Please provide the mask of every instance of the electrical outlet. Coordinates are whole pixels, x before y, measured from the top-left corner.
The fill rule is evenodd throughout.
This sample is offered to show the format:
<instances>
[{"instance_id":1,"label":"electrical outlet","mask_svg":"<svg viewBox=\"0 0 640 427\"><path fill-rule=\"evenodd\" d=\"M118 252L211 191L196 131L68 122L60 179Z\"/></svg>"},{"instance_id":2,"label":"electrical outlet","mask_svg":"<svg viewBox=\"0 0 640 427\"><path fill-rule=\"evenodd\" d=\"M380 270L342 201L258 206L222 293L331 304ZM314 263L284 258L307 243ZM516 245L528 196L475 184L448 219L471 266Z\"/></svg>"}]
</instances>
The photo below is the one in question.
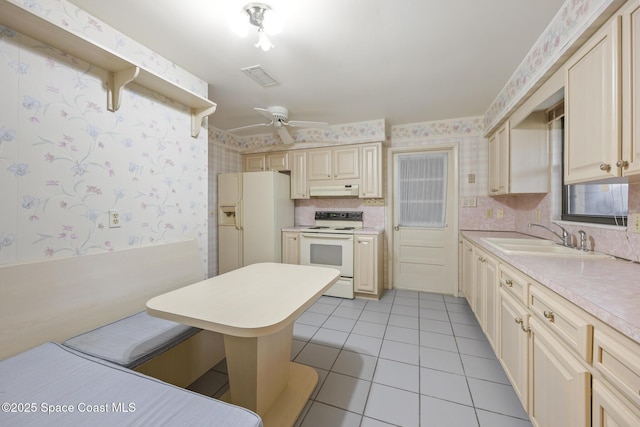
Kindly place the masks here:
<instances>
[{"instance_id":1,"label":"electrical outlet","mask_svg":"<svg viewBox=\"0 0 640 427\"><path fill-rule=\"evenodd\" d=\"M109 227L112 228L119 228L121 227L121 223L119 213L117 210L110 210L109 213Z\"/></svg>"},{"instance_id":2,"label":"electrical outlet","mask_svg":"<svg viewBox=\"0 0 640 427\"><path fill-rule=\"evenodd\" d=\"M541 220L541 211L540 209L536 209L535 214L535 220L538 222L542 221Z\"/></svg>"},{"instance_id":3,"label":"electrical outlet","mask_svg":"<svg viewBox=\"0 0 640 427\"><path fill-rule=\"evenodd\" d=\"M631 230L633 233L639 233L640 235L640 213L636 213L632 215L632 219Z\"/></svg>"},{"instance_id":4,"label":"electrical outlet","mask_svg":"<svg viewBox=\"0 0 640 427\"><path fill-rule=\"evenodd\" d=\"M493 216L493 210L491 208L487 208L485 211L485 214L486 218L492 218Z\"/></svg>"},{"instance_id":5,"label":"electrical outlet","mask_svg":"<svg viewBox=\"0 0 640 427\"><path fill-rule=\"evenodd\" d=\"M468 174L468 183L475 183L476 181L476 175L474 174Z\"/></svg>"},{"instance_id":6,"label":"electrical outlet","mask_svg":"<svg viewBox=\"0 0 640 427\"><path fill-rule=\"evenodd\" d=\"M504 210L502 209L497 209L496 214L496 218L501 219L505 218L504 217Z\"/></svg>"}]
</instances>

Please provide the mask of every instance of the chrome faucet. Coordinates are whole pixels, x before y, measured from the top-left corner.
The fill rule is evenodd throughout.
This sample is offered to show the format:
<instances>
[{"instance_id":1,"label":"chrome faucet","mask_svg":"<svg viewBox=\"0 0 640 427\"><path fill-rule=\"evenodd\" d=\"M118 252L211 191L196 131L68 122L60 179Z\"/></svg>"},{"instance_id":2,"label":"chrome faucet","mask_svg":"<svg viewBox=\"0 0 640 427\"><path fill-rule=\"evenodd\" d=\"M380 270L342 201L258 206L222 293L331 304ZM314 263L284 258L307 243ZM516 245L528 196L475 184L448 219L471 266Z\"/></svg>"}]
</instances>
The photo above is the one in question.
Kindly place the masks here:
<instances>
[{"instance_id":1,"label":"chrome faucet","mask_svg":"<svg viewBox=\"0 0 640 427\"><path fill-rule=\"evenodd\" d=\"M562 230L562 236L553 230L543 225L534 223L529 223L528 226L530 227L535 226L543 228L549 231L559 238L564 246L569 247L573 247L572 242L572 238L566 229L557 223L552 223Z\"/></svg>"},{"instance_id":2,"label":"chrome faucet","mask_svg":"<svg viewBox=\"0 0 640 427\"><path fill-rule=\"evenodd\" d=\"M588 251L586 244L586 235L585 231L581 230L578 231L580 238L580 244L579 249L582 251Z\"/></svg>"}]
</instances>

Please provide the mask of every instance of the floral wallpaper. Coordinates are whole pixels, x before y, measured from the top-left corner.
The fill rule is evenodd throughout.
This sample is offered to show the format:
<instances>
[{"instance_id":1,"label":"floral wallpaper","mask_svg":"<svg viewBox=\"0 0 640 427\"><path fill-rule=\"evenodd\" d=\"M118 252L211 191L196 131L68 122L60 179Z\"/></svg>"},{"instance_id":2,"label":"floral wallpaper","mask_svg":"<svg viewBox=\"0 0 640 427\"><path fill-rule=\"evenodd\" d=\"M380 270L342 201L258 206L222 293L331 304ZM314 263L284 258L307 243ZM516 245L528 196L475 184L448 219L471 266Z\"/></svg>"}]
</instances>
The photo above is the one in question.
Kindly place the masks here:
<instances>
[{"instance_id":1,"label":"floral wallpaper","mask_svg":"<svg viewBox=\"0 0 640 427\"><path fill-rule=\"evenodd\" d=\"M305 143L305 149L330 143L342 143L349 144L386 141L386 126L385 119L331 126L331 130L317 129L288 129L295 143ZM210 138L218 143L240 151L248 152L253 151L261 151L272 148L282 149L283 145L275 132L243 137L238 137L216 128L209 130Z\"/></svg>"},{"instance_id":2,"label":"floral wallpaper","mask_svg":"<svg viewBox=\"0 0 640 427\"><path fill-rule=\"evenodd\" d=\"M624 0L566 0L543 33L536 42L489 108L485 115L485 130L488 134L533 91L545 76L549 72L556 66L563 55L570 51L586 30L595 22L602 19L611 6L619 6L623 4Z\"/></svg>"},{"instance_id":3,"label":"floral wallpaper","mask_svg":"<svg viewBox=\"0 0 640 427\"><path fill-rule=\"evenodd\" d=\"M207 158L208 148L206 131L196 139L190 136L190 115L186 108L136 85L130 85L125 90L121 108L115 113L106 110L106 90L107 72L6 27L0 27L0 80L3 90L0 107L0 196L4 202L0 204L0 265L95 253L197 238L205 267L207 260ZM168 79L186 83L194 90L206 93L206 84L178 69L90 17L64 1L22 1L30 10L59 22L61 26L81 28L123 52L130 52L149 67L156 67ZM109 228L109 211L118 212L121 227Z\"/></svg>"}]
</instances>

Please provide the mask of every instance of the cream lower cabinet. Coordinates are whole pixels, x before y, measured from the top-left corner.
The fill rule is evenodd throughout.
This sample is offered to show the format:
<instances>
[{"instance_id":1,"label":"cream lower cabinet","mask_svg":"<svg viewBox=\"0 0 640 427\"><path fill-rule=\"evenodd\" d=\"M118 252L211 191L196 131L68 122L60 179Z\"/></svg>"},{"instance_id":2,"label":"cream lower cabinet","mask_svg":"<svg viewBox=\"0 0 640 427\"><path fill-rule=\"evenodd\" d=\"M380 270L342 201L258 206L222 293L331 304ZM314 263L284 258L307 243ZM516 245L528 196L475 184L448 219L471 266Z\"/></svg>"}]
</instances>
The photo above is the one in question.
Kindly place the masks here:
<instances>
[{"instance_id":1,"label":"cream lower cabinet","mask_svg":"<svg viewBox=\"0 0 640 427\"><path fill-rule=\"evenodd\" d=\"M577 306L500 259L496 258L498 270L497 319L495 345L496 353L515 392L535 427L581 427L585 426L612 427L640 427L640 345L587 313ZM462 237L460 247L462 284L484 281L483 296L480 300L475 292L480 287L476 286L466 294L475 311L479 306L483 313L485 334L490 341L490 287L486 285L491 276L489 264L480 262L481 256L487 259L488 253L473 242ZM465 279L465 274L478 277ZM477 265L486 265L483 269Z\"/></svg>"},{"instance_id":2,"label":"cream lower cabinet","mask_svg":"<svg viewBox=\"0 0 640 427\"><path fill-rule=\"evenodd\" d=\"M289 264L299 264L299 232L285 231L282 234L282 263Z\"/></svg>"},{"instance_id":3,"label":"cream lower cabinet","mask_svg":"<svg viewBox=\"0 0 640 427\"><path fill-rule=\"evenodd\" d=\"M498 261L487 253L478 250L476 253L476 261L478 264L476 271L480 276L477 276L482 284L480 286L484 295L482 304L484 313L483 314L481 326L494 350L497 348L498 318L499 292L498 269Z\"/></svg>"},{"instance_id":4,"label":"cream lower cabinet","mask_svg":"<svg viewBox=\"0 0 640 427\"><path fill-rule=\"evenodd\" d=\"M461 239L460 242L459 254L460 258L460 289L463 295L467 300L473 311L475 312L474 308L475 300L473 291L475 286L474 252L474 247L467 239Z\"/></svg>"},{"instance_id":5,"label":"cream lower cabinet","mask_svg":"<svg viewBox=\"0 0 640 427\"><path fill-rule=\"evenodd\" d=\"M514 298L502 287L499 292L500 297L498 335L499 342L497 355L514 389L526 412L528 409L528 369L529 347L529 334L528 330L529 316L525 306Z\"/></svg>"},{"instance_id":6,"label":"cream lower cabinet","mask_svg":"<svg viewBox=\"0 0 640 427\"><path fill-rule=\"evenodd\" d=\"M563 427L567 426L584 427L590 426L591 419L590 414L591 401L590 399L591 375L587 367L576 357L567 350L566 346L556 339L551 331L542 323L535 318L531 318L529 326L530 330L530 344L529 405L528 412L533 425L537 427Z\"/></svg>"},{"instance_id":7,"label":"cream lower cabinet","mask_svg":"<svg viewBox=\"0 0 640 427\"><path fill-rule=\"evenodd\" d=\"M640 425L640 410L632 405L629 400L617 393L613 387L606 382L598 379L593 379L592 386L592 427L636 427Z\"/></svg>"},{"instance_id":8,"label":"cream lower cabinet","mask_svg":"<svg viewBox=\"0 0 640 427\"><path fill-rule=\"evenodd\" d=\"M595 369L594 376L593 403L592 415L594 422L593 426L640 426L640 346L609 327L597 325L594 334L593 364Z\"/></svg>"},{"instance_id":9,"label":"cream lower cabinet","mask_svg":"<svg viewBox=\"0 0 640 427\"><path fill-rule=\"evenodd\" d=\"M354 291L357 293L371 295L379 298L382 290L382 267L383 263L382 256L382 234L376 235L354 235Z\"/></svg>"}]
</instances>

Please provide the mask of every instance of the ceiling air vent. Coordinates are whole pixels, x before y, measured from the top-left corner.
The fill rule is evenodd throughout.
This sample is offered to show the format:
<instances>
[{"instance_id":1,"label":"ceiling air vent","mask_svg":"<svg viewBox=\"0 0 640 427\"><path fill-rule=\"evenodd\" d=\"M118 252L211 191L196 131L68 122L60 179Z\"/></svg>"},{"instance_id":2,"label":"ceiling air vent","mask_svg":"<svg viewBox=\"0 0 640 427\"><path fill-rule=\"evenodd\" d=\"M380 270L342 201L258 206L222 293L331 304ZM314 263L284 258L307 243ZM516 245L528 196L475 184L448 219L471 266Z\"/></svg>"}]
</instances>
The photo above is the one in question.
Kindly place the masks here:
<instances>
[{"instance_id":1,"label":"ceiling air vent","mask_svg":"<svg viewBox=\"0 0 640 427\"><path fill-rule=\"evenodd\" d=\"M243 72L254 80L262 86L267 87L278 85L280 83L276 81L271 74L264 69L261 65L256 65L240 69Z\"/></svg>"}]
</instances>

